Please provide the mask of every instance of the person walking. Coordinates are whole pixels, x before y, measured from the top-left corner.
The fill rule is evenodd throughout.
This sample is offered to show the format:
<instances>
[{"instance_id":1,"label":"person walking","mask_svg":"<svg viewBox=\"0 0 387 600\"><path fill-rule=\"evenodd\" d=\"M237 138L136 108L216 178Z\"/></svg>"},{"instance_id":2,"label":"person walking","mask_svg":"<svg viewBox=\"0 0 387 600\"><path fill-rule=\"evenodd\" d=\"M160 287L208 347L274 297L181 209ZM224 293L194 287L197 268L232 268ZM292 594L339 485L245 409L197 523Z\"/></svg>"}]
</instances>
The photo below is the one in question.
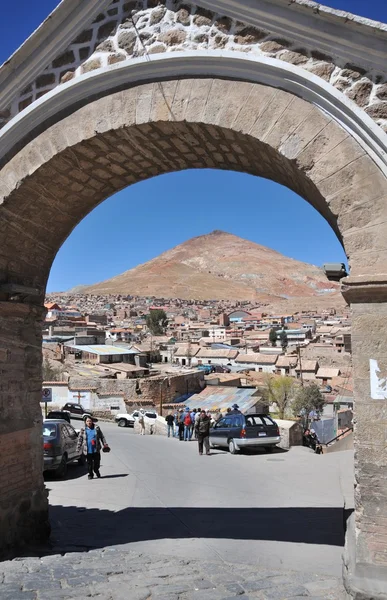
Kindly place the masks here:
<instances>
[{"instance_id":1,"label":"person walking","mask_svg":"<svg viewBox=\"0 0 387 600\"><path fill-rule=\"evenodd\" d=\"M141 429L140 431L140 435L145 435L145 421L144 414L142 413L140 413L138 420Z\"/></svg>"},{"instance_id":2,"label":"person walking","mask_svg":"<svg viewBox=\"0 0 387 600\"><path fill-rule=\"evenodd\" d=\"M194 426L194 435L196 440L197 438L197 433L196 424L197 424L200 417L201 412L201 408L198 408L196 412Z\"/></svg>"},{"instance_id":3,"label":"person walking","mask_svg":"<svg viewBox=\"0 0 387 600\"><path fill-rule=\"evenodd\" d=\"M178 426L179 437L179 441L183 441L184 439L184 414L183 409L179 409Z\"/></svg>"},{"instance_id":4,"label":"person walking","mask_svg":"<svg viewBox=\"0 0 387 600\"><path fill-rule=\"evenodd\" d=\"M184 417L184 441L190 441L191 437L191 429L192 423L191 414L189 410L189 409L185 412Z\"/></svg>"},{"instance_id":5,"label":"person walking","mask_svg":"<svg viewBox=\"0 0 387 600\"><path fill-rule=\"evenodd\" d=\"M174 437L174 417L170 412L165 418L168 428L168 434L167 432L168 439L171 435L172 432L172 437Z\"/></svg>"},{"instance_id":6,"label":"person walking","mask_svg":"<svg viewBox=\"0 0 387 600\"><path fill-rule=\"evenodd\" d=\"M191 416L191 420L190 435L190 439L192 439L194 432L195 421L196 415L196 408L192 410L190 414Z\"/></svg>"},{"instance_id":7,"label":"person walking","mask_svg":"<svg viewBox=\"0 0 387 600\"><path fill-rule=\"evenodd\" d=\"M195 425L195 428L197 432L198 445L199 455L203 455L203 444L206 452L206 455L210 455L209 436L211 420L203 409L200 414L199 418Z\"/></svg>"},{"instance_id":8,"label":"person walking","mask_svg":"<svg viewBox=\"0 0 387 600\"><path fill-rule=\"evenodd\" d=\"M82 450L83 454L86 456L88 468L88 479L90 480L94 478L94 473L99 479L101 476L100 471L101 449L108 451L108 445L104 436L99 426L94 424L93 419L87 416L85 423L85 428L80 431L77 444L77 451Z\"/></svg>"}]
</instances>

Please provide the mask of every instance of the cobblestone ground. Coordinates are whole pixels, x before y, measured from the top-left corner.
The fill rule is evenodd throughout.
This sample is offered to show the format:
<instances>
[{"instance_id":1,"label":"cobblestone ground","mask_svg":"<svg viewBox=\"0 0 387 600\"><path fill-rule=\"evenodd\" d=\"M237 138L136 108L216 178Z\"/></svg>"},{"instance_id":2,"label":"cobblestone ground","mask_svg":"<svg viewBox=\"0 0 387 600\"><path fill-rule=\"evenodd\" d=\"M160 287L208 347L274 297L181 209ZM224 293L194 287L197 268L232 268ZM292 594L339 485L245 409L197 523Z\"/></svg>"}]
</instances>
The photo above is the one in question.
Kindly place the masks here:
<instances>
[{"instance_id":1,"label":"cobblestone ground","mask_svg":"<svg viewBox=\"0 0 387 600\"><path fill-rule=\"evenodd\" d=\"M307 597L316 600L343 600L347 598L340 581L311 573L269 570L256 565L231 564L224 562L209 562L152 556L112 548L103 550L95 550L85 553L70 553L63 555L50 555L42 557L22 558L0 563L0 600L49 600L70 599L85 600L92 597L101 600L221 600L294 600Z\"/></svg>"}]
</instances>

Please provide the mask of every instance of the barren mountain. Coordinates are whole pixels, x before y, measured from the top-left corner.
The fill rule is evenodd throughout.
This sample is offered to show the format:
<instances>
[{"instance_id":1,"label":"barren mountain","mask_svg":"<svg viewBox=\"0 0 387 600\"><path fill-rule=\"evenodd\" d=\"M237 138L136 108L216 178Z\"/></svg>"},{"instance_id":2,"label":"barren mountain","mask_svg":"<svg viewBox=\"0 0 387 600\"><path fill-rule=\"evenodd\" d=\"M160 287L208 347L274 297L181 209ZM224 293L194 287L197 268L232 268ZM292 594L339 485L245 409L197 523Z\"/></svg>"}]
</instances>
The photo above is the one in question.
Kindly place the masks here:
<instances>
[{"instance_id":1,"label":"barren mountain","mask_svg":"<svg viewBox=\"0 0 387 600\"><path fill-rule=\"evenodd\" d=\"M332 302L339 297L339 285L328 281L322 270L312 265L291 259L271 249L222 231L215 231L209 234L193 238L150 261L103 282L84 288L82 293L111 294L125 294L171 298L206 300L254 300L258 302L271 304L297 298L328 298Z\"/></svg>"}]
</instances>

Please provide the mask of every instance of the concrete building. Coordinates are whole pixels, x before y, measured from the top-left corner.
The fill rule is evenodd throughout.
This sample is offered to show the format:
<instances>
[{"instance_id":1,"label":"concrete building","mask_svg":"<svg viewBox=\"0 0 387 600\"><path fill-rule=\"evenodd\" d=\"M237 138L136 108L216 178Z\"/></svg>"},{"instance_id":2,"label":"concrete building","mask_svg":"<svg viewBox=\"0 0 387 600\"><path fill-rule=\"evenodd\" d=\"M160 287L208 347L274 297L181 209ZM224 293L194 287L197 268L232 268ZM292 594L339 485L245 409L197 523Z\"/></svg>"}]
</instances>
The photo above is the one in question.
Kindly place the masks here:
<instances>
[{"instance_id":1,"label":"concrete building","mask_svg":"<svg viewBox=\"0 0 387 600\"><path fill-rule=\"evenodd\" d=\"M138 354L138 351L131 349L127 349L113 346L103 345L70 345L66 347L66 351L76 355L74 356L83 361L96 364L127 363L134 362L134 356Z\"/></svg>"},{"instance_id":2,"label":"concrete building","mask_svg":"<svg viewBox=\"0 0 387 600\"><path fill-rule=\"evenodd\" d=\"M276 365L278 357L278 354L263 354L259 353L249 354L245 354L241 353L234 361L235 366L241 369L250 369L255 370L259 372L270 373L274 373L276 369Z\"/></svg>"}]
</instances>

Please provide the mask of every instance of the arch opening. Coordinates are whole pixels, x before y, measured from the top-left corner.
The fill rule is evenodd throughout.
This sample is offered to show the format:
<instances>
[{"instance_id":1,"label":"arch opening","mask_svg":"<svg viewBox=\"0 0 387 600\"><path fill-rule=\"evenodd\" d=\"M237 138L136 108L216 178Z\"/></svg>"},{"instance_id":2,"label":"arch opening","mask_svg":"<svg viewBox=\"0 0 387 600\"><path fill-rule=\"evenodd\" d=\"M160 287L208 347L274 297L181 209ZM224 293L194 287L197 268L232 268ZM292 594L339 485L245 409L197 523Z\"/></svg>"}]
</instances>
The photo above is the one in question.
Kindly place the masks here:
<instances>
[{"instance_id":1,"label":"arch opening","mask_svg":"<svg viewBox=\"0 0 387 600\"><path fill-rule=\"evenodd\" d=\"M129 185L160 174L191 168L214 168L239 171L267 178L286 186L308 201L328 222L345 248L351 270L347 296L352 305L354 328L355 399L358 403L356 428L358 474L365 473L357 488L357 526L361 540L356 542L357 562L383 566L386 562L372 543L372 528L364 516L372 513L379 492L370 492L367 485L370 460L382 468L387 460L380 451L383 427L379 427L380 441L374 444L367 424L370 418L378 422L378 408L369 392L370 358L385 364L383 350L373 337L376 328L380 328L386 340L387 288L386 260L387 182L384 174L363 146L330 116L307 102L285 91L258 84L211 79L186 79L166 82L161 91L158 83L145 84L93 101L47 129L19 151L2 169L0 184L0 281L37 288L38 294L24 302L10 302L7 293L0 292L2 338L6 366L3 405L7 404L9 386L13 386L14 404L22 416L16 421L8 411L2 427L11 440L23 430L35 452L31 455L30 479L21 501L30 494L32 485L36 491L36 502L28 514L34 513L26 538L47 518L46 502L41 473L39 400L41 392L41 305L50 268L57 251L77 223L104 199ZM9 510L11 526L6 539L21 536L14 507ZM387 401L387 391L382 388L378 400Z\"/></svg>"}]
</instances>

